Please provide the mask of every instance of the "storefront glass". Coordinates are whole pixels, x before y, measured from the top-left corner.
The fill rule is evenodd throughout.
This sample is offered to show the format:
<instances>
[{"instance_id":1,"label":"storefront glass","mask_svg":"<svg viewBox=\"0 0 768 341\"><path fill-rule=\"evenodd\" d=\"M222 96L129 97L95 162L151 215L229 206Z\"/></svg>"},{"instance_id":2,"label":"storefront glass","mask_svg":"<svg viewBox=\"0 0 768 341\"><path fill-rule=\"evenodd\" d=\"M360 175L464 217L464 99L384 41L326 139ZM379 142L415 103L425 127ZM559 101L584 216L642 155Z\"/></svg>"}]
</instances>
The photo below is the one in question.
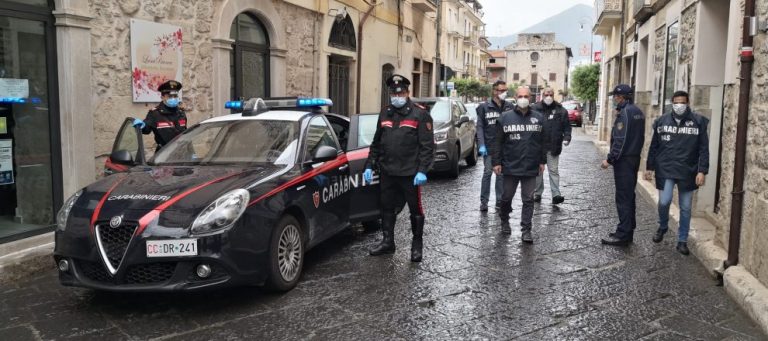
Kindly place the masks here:
<instances>
[{"instance_id":1,"label":"storefront glass","mask_svg":"<svg viewBox=\"0 0 768 341\"><path fill-rule=\"evenodd\" d=\"M48 60L46 22L0 15L0 239L32 231L54 224L53 177L51 146L51 114L49 110L49 97ZM26 4L44 3L47 1L31 1Z\"/></svg>"}]
</instances>

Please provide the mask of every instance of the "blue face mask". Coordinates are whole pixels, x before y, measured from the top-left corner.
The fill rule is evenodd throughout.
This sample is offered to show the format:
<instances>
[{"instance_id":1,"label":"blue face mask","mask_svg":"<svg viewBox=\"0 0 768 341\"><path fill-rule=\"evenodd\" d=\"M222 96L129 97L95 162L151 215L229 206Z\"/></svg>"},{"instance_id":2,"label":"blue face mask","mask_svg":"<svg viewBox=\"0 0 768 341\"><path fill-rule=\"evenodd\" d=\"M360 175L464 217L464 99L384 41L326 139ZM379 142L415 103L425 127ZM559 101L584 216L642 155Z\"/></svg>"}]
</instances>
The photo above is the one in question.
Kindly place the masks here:
<instances>
[{"instance_id":1,"label":"blue face mask","mask_svg":"<svg viewBox=\"0 0 768 341\"><path fill-rule=\"evenodd\" d=\"M176 108L178 105L180 101L178 98L170 98L165 101L165 105L168 107L172 108Z\"/></svg>"},{"instance_id":2,"label":"blue face mask","mask_svg":"<svg viewBox=\"0 0 768 341\"><path fill-rule=\"evenodd\" d=\"M391 97L391 103L394 107L398 108L402 108L406 103L407 102L407 98L405 97L393 97L395 96Z\"/></svg>"}]
</instances>

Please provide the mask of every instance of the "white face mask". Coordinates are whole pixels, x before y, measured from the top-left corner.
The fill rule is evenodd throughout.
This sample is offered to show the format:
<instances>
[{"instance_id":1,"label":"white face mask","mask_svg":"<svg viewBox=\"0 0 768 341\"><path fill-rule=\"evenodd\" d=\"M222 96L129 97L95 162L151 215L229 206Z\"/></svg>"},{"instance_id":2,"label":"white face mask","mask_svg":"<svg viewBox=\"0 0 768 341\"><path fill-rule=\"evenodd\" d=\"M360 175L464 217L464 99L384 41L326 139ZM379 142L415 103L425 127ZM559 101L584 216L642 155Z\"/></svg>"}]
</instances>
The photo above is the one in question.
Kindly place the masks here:
<instances>
[{"instance_id":1,"label":"white face mask","mask_svg":"<svg viewBox=\"0 0 768 341\"><path fill-rule=\"evenodd\" d=\"M686 105L688 104L684 104L680 103L682 104L673 104L673 110L677 115L681 115L685 113L688 106Z\"/></svg>"},{"instance_id":2,"label":"white face mask","mask_svg":"<svg viewBox=\"0 0 768 341\"><path fill-rule=\"evenodd\" d=\"M528 98L518 98L516 102L518 107L524 109L528 107L530 103Z\"/></svg>"},{"instance_id":3,"label":"white face mask","mask_svg":"<svg viewBox=\"0 0 768 341\"><path fill-rule=\"evenodd\" d=\"M546 105L551 105L554 101L552 96L548 96L544 97L544 100L543 100Z\"/></svg>"},{"instance_id":4,"label":"white face mask","mask_svg":"<svg viewBox=\"0 0 768 341\"><path fill-rule=\"evenodd\" d=\"M507 95L507 93L506 92L502 92L504 93L500 93L497 97L501 100L504 101L506 99Z\"/></svg>"}]
</instances>

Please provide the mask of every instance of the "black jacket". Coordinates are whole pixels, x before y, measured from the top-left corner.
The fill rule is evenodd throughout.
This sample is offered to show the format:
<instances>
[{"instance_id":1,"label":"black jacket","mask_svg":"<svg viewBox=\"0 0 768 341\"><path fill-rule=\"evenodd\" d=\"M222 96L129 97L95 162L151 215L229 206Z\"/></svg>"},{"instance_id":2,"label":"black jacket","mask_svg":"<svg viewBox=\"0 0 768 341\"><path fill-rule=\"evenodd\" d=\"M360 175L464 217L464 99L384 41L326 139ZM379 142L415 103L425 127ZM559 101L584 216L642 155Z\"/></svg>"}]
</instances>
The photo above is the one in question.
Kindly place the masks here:
<instances>
[{"instance_id":1,"label":"black jacket","mask_svg":"<svg viewBox=\"0 0 768 341\"><path fill-rule=\"evenodd\" d=\"M559 102L553 102L552 105L546 105L543 101L535 104L534 109L544 115L546 121L544 130L548 133L545 137L545 147L552 155L557 156L561 154L562 150L562 145L564 141L571 141L571 135L572 131L568 115L568 111Z\"/></svg>"},{"instance_id":2,"label":"black jacket","mask_svg":"<svg viewBox=\"0 0 768 341\"><path fill-rule=\"evenodd\" d=\"M427 173L433 165L435 148L433 133L432 119L423 106L413 103L409 98L406 105L399 109L387 104L380 114L375 134L371 145L368 159L366 163L366 168L378 167L381 172L394 176L413 176L418 172Z\"/></svg>"},{"instance_id":3,"label":"black jacket","mask_svg":"<svg viewBox=\"0 0 768 341\"><path fill-rule=\"evenodd\" d=\"M619 107L619 113L615 119L611 134L610 152L607 157L608 164L613 164L622 157L640 157L644 143L645 135L645 117L643 112L632 103L626 102Z\"/></svg>"},{"instance_id":4,"label":"black jacket","mask_svg":"<svg viewBox=\"0 0 768 341\"><path fill-rule=\"evenodd\" d=\"M496 126L496 142L491 149L492 161L494 166L502 165L502 174L523 177L534 177L538 175L540 165L546 164L546 149L544 148L545 124L544 117L538 112L531 109L525 114L516 109L504 112Z\"/></svg>"},{"instance_id":5,"label":"black jacket","mask_svg":"<svg viewBox=\"0 0 768 341\"><path fill-rule=\"evenodd\" d=\"M492 100L488 100L487 102L483 103L476 108L477 118L477 123L479 127L477 131L478 142L480 146L485 146L490 149L493 144L496 131L496 124L497 120L501 115L501 113L514 109L514 107L511 103L504 101L501 108Z\"/></svg>"},{"instance_id":6,"label":"black jacket","mask_svg":"<svg viewBox=\"0 0 768 341\"><path fill-rule=\"evenodd\" d=\"M678 125L672 113L667 113L656 119L653 124L653 137L648 153L646 169L656 172L656 184L658 189L663 189L664 181L668 179L675 179L680 190L687 191L696 189L695 178L698 173L708 174L709 162L708 135L707 131L709 120L705 117L692 112L688 109Z\"/></svg>"},{"instance_id":7,"label":"black jacket","mask_svg":"<svg viewBox=\"0 0 768 341\"><path fill-rule=\"evenodd\" d=\"M159 148L165 145L178 135L187 130L187 119L186 114L183 110L176 108L169 108L164 103L160 103L157 107L149 111L144 121L146 126L142 129L142 134L154 133L155 140Z\"/></svg>"}]
</instances>

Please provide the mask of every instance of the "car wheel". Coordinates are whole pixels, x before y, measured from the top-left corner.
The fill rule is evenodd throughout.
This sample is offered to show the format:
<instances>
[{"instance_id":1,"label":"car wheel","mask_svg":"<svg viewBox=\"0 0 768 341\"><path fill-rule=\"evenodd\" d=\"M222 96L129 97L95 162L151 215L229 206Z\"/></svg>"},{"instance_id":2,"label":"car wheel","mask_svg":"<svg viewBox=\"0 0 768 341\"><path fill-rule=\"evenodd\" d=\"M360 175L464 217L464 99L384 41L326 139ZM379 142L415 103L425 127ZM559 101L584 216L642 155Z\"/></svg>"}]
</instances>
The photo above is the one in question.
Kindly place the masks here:
<instances>
[{"instance_id":1,"label":"car wheel","mask_svg":"<svg viewBox=\"0 0 768 341\"><path fill-rule=\"evenodd\" d=\"M450 170L448 172L448 176L453 179L458 178L459 174L459 170L460 150L460 146L456 145L456 149Z\"/></svg>"},{"instance_id":2,"label":"car wheel","mask_svg":"<svg viewBox=\"0 0 768 341\"><path fill-rule=\"evenodd\" d=\"M277 291L288 291L295 287L301 275L304 262L304 243L300 224L294 217L287 215L280 220L271 238L269 254L269 274L267 284L267 288Z\"/></svg>"},{"instance_id":3,"label":"car wheel","mask_svg":"<svg viewBox=\"0 0 768 341\"><path fill-rule=\"evenodd\" d=\"M475 166L477 164L478 158L477 144L473 142L473 146L470 152L470 153L465 160L468 166L471 167Z\"/></svg>"}]
</instances>

